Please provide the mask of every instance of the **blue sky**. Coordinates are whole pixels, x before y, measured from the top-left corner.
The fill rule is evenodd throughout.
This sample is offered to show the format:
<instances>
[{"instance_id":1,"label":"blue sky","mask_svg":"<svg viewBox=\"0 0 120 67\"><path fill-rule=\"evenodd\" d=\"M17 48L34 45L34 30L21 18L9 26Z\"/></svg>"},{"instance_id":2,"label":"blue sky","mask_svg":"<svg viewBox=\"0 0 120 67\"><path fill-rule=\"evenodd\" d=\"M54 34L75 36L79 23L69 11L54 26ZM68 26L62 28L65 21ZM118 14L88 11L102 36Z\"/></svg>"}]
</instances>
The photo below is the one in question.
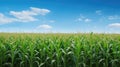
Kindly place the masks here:
<instances>
[{"instance_id":1,"label":"blue sky","mask_svg":"<svg viewBox=\"0 0 120 67\"><path fill-rule=\"evenodd\" d=\"M106 33L120 33L120 0L0 0L0 32L64 32L62 33L71 32L87 32Z\"/></svg>"}]
</instances>

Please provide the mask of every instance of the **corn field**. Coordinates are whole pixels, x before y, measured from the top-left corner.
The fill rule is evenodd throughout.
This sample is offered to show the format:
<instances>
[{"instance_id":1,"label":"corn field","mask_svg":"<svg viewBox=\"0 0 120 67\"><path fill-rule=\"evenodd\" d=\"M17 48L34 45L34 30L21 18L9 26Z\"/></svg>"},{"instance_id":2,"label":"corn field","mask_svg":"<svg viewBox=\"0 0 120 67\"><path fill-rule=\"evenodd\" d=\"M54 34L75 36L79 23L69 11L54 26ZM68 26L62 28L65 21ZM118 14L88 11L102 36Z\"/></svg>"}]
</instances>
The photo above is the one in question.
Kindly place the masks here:
<instances>
[{"instance_id":1,"label":"corn field","mask_svg":"<svg viewBox=\"0 0 120 67\"><path fill-rule=\"evenodd\" d=\"M92 34L94 33L86 34L62 34L58 33L54 34L48 33L50 34L38 34L26 33L28 34L22 33L0 33L0 67L120 67L120 35L118 34Z\"/></svg>"}]
</instances>

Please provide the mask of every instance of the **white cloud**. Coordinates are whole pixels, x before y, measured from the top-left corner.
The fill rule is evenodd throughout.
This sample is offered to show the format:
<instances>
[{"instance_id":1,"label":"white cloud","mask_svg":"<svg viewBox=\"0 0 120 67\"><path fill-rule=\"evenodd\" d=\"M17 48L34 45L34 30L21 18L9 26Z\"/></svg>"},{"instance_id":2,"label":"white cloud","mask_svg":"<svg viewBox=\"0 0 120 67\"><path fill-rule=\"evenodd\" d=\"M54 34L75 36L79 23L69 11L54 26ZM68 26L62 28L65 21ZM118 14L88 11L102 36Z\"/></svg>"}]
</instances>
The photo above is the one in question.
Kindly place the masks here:
<instances>
[{"instance_id":1,"label":"white cloud","mask_svg":"<svg viewBox=\"0 0 120 67\"><path fill-rule=\"evenodd\" d=\"M4 24L14 22L12 21L16 21L16 19L14 18L9 18L4 15L5 14L0 13L0 24Z\"/></svg>"},{"instance_id":2,"label":"white cloud","mask_svg":"<svg viewBox=\"0 0 120 67\"><path fill-rule=\"evenodd\" d=\"M111 24L107 25L112 28L120 28L120 23L113 23Z\"/></svg>"},{"instance_id":3,"label":"white cloud","mask_svg":"<svg viewBox=\"0 0 120 67\"><path fill-rule=\"evenodd\" d=\"M45 15L51 11L47 9L43 9L32 7L30 7L30 10L25 10L17 12L19 11L10 11L10 14L16 18L17 19L19 20L17 21L24 22L30 22L38 20L39 19L37 19L33 16L41 15Z\"/></svg>"},{"instance_id":4,"label":"white cloud","mask_svg":"<svg viewBox=\"0 0 120 67\"><path fill-rule=\"evenodd\" d=\"M21 12L10 11L10 14L14 16L17 20L17 21L22 22L27 22L36 21L37 19L33 17L33 14L32 13L23 11Z\"/></svg>"},{"instance_id":5,"label":"white cloud","mask_svg":"<svg viewBox=\"0 0 120 67\"><path fill-rule=\"evenodd\" d=\"M89 18L87 18L81 15L76 21L79 22L90 22L93 21Z\"/></svg>"},{"instance_id":6,"label":"white cloud","mask_svg":"<svg viewBox=\"0 0 120 67\"><path fill-rule=\"evenodd\" d=\"M96 12L95 13L99 15L102 15L102 11L100 10L96 10Z\"/></svg>"},{"instance_id":7,"label":"white cloud","mask_svg":"<svg viewBox=\"0 0 120 67\"><path fill-rule=\"evenodd\" d=\"M48 13L51 11L47 9L43 9L32 7L30 7L31 11L32 12L37 14L44 15L48 14Z\"/></svg>"},{"instance_id":8,"label":"white cloud","mask_svg":"<svg viewBox=\"0 0 120 67\"><path fill-rule=\"evenodd\" d=\"M52 26L45 24L39 26L36 28L43 29L51 29L52 27Z\"/></svg>"},{"instance_id":9,"label":"white cloud","mask_svg":"<svg viewBox=\"0 0 120 67\"><path fill-rule=\"evenodd\" d=\"M92 20L87 18L83 21L88 22L90 22Z\"/></svg>"},{"instance_id":10,"label":"white cloud","mask_svg":"<svg viewBox=\"0 0 120 67\"><path fill-rule=\"evenodd\" d=\"M108 16L108 19L111 20L115 20L120 19L120 16L116 15L112 16Z\"/></svg>"},{"instance_id":11,"label":"white cloud","mask_svg":"<svg viewBox=\"0 0 120 67\"><path fill-rule=\"evenodd\" d=\"M4 14L0 13L0 24L4 24L14 22L31 22L39 20L34 16L43 15L45 15L49 13L51 11L47 9L43 9L34 7L30 7L30 9L29 10L15 11L11 11L10 10L9 15L5 16ZM10 16L10 17L7 16L11 15Z\"/></svg>"}]
</instances>

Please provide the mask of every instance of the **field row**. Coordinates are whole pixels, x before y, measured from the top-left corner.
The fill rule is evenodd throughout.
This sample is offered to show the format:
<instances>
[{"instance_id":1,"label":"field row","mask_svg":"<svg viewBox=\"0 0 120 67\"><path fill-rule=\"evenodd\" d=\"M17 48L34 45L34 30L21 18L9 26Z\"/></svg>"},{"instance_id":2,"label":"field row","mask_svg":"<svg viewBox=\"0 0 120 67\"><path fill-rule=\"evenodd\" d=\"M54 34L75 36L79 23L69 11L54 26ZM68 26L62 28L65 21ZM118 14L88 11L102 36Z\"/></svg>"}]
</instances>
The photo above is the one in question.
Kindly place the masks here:
<instances>
[{"instance_id":1,"label":"field row","mask_svg":"<svg viewBox=\"0 0 120 67\"><path fill-rule=\"evenodd\" d=\"M92 34L94 33L88 34L18 34L10 33L12 34L1 33L0 36L0 67L119 67L120 63L120 35L116 34Z\"/></svg>"}]
</instances>

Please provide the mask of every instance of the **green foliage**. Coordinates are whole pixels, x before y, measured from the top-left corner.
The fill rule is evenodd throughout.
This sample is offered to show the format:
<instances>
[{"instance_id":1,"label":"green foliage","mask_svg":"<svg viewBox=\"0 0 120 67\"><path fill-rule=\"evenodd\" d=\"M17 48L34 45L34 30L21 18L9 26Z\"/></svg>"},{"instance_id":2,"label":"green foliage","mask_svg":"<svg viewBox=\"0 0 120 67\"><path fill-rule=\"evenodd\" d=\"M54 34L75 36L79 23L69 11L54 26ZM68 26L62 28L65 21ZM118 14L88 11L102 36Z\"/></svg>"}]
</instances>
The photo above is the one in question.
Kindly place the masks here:
<instances>
[{"instance_id":1,"label":"green foliage","mask_svg":"<svg viewBox=\"0 0 120 67\"><path fill-rule=\"evenodd\" d=\"M120 63L120 35L116 34L96 34L92 33L88 34L58 34L60 33L53 34L49 33L49 34L28 34L24 34L10 33L12 34L6 33L0 33L0 67L119 67Z\"/></svg>"}]
</instances>

